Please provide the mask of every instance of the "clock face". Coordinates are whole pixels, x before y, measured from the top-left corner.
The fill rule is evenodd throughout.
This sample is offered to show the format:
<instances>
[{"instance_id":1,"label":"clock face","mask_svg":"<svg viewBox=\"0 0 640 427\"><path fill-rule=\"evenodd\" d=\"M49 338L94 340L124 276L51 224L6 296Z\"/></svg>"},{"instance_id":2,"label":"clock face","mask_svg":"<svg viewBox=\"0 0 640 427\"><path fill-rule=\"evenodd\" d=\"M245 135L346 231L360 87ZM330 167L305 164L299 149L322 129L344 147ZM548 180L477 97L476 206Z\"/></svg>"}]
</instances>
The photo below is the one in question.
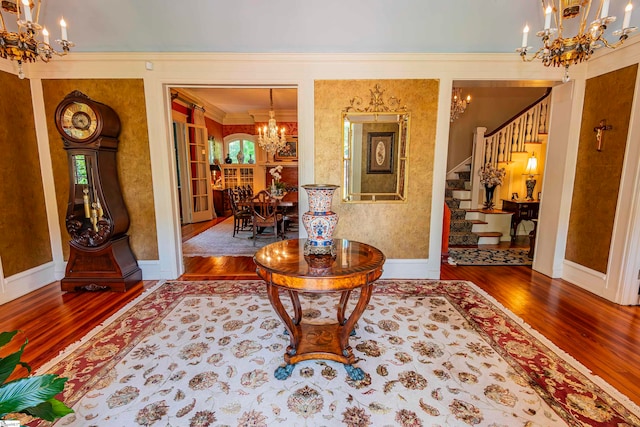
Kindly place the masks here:
<instances>
[{"instance_id":1,"label":"clock face","mask_svg":"<svg viewBox=\"0 0 640 427\"><path fill-rule=\"evenodd\" d=\"M95 111L87 104L80 102L72 102L63 109L61 117L62 128L67 135L72 138L78 140L86 140L93 136L97 128L97 119Z\"/></svg>"}]
</instances>

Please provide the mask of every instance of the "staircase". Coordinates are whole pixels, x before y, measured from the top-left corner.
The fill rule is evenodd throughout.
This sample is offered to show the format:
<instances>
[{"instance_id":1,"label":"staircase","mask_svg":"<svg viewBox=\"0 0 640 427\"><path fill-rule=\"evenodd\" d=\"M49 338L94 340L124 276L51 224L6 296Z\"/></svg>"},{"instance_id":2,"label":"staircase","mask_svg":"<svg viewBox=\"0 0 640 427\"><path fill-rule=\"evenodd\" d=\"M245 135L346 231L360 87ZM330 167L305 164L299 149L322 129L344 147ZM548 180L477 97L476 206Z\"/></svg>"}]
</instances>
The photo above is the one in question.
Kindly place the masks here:
<instances>
[{"instance_id":1,"label":"staircase","mask_svg":"<svg viewBox=\"0 0 640 427\"><path fill-rule=\"evenodd\" d=\"M470 170L455 172L457 178L446 180L445 201L451 212L448 245L452 247L457 246L473 246L495 244L499 243L504 234L505 224L507 228L510 220L510 214L497 210L491 211L471 208L471 174Z\"/></svg>"}]
</instances>

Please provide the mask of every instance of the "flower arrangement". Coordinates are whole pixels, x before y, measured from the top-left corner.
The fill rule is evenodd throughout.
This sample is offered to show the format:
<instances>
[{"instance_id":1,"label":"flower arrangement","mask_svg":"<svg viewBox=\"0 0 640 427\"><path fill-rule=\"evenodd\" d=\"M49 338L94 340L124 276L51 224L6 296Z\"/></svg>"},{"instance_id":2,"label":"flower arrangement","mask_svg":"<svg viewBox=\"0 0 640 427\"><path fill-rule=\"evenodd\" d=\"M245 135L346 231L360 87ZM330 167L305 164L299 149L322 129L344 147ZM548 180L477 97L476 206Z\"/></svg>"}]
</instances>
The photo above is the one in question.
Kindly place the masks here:
<instances>
[{"instance_id":1,"label":"flower arrangement","mask_svg":"<svg viewBox=\"0 0 640 427\"><path fill-rule=\"evenodd\" d=\"M487 163L484 167L480 168L479 173L480 179L480 183L490 187L501 185L506 174L505 168L496 169L491 163Z\"/></svg>"},{"instance_id":2,"label":"flower arrangement","mask_svg":"<svg viewBox=\"0 0 640 427\"><path fill-rule=\"evenodd\" d=\"M281 174L283 167L281 164L270 169L269 172L272 177L271 189L271 193L275 195L282 195L286 188L286 184L280 181L282 176Z\"/></svg>"},{"instance_id":3,"label":"flower arrangement","mask_svg":"<svg viewBox=\"0 0 640 427\"><path fill-rule=\"evenodd\" d=\"M279 182L282 176L281 175L281 174L283 167L281 164L270 169L269 172L271 174L273 181Z\"/></svg>"}]
</instances>

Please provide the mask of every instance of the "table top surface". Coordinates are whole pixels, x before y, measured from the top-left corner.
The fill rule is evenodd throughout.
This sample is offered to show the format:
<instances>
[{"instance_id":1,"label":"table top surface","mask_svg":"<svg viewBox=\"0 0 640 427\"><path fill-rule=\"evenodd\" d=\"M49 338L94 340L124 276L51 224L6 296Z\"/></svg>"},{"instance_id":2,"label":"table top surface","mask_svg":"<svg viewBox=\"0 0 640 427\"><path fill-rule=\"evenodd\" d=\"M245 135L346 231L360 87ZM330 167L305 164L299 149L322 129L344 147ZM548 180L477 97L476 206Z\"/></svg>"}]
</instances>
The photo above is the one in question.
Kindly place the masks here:
<instances>
[{"instance_id":1,"label":"table top surface","mask_svg":"<svg viewBox=\"0 0 640 427\"><path fill-rule=\"evenodd\" d=\"M288 192L278 199L279 201L279 206L290 207L294 206L298 204L298 191L291 191L293 192ZM237 206L251 206L251 199L242 200L237 202Z\"/></svg>"},{"instance_id":2,"label":"table top surface","mask_svg":"<svg viewBox=\"0 0 640 427\"><path fill-rule=\"evenodd\" d=\"M263 270L280 279L274 281L276 285L293 288L304 288L310 286L314 290L322 290L328 288L351 288L363 285L368 279L375 280L381 275L385 257L379 249L364 243L342 239L334 239L335 251L335 259L330 256L304 256L304 245L307 239L290 239L276 242L268 245L258 250L254 257L259 273ZM348 279L341 282L334 279ZM367 276L373 272L373 277Z\"/></svg>"}]
</instances>

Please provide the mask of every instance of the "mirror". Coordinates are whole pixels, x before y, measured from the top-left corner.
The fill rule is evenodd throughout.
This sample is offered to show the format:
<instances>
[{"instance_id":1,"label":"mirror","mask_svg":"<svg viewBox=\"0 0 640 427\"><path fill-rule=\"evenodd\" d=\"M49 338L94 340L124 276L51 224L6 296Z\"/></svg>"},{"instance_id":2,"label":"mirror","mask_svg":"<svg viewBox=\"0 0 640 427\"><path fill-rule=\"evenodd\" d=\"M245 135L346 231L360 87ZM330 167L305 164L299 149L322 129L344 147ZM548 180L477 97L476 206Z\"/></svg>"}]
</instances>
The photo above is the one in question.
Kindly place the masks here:
<instances>
[{"instance_id":1,"label":"mirror","mask_svg":"<svg viewBox=\"0 0 640 427\"><path fill-rule=\"evenodd\" d=\"M348 109L343 112L344 172L343 201L348 202L404 202L406 198L406 171L410 113L405 111L399 112L390 111L378 112L352 112Z\"/></svg>"}]
</instances>

